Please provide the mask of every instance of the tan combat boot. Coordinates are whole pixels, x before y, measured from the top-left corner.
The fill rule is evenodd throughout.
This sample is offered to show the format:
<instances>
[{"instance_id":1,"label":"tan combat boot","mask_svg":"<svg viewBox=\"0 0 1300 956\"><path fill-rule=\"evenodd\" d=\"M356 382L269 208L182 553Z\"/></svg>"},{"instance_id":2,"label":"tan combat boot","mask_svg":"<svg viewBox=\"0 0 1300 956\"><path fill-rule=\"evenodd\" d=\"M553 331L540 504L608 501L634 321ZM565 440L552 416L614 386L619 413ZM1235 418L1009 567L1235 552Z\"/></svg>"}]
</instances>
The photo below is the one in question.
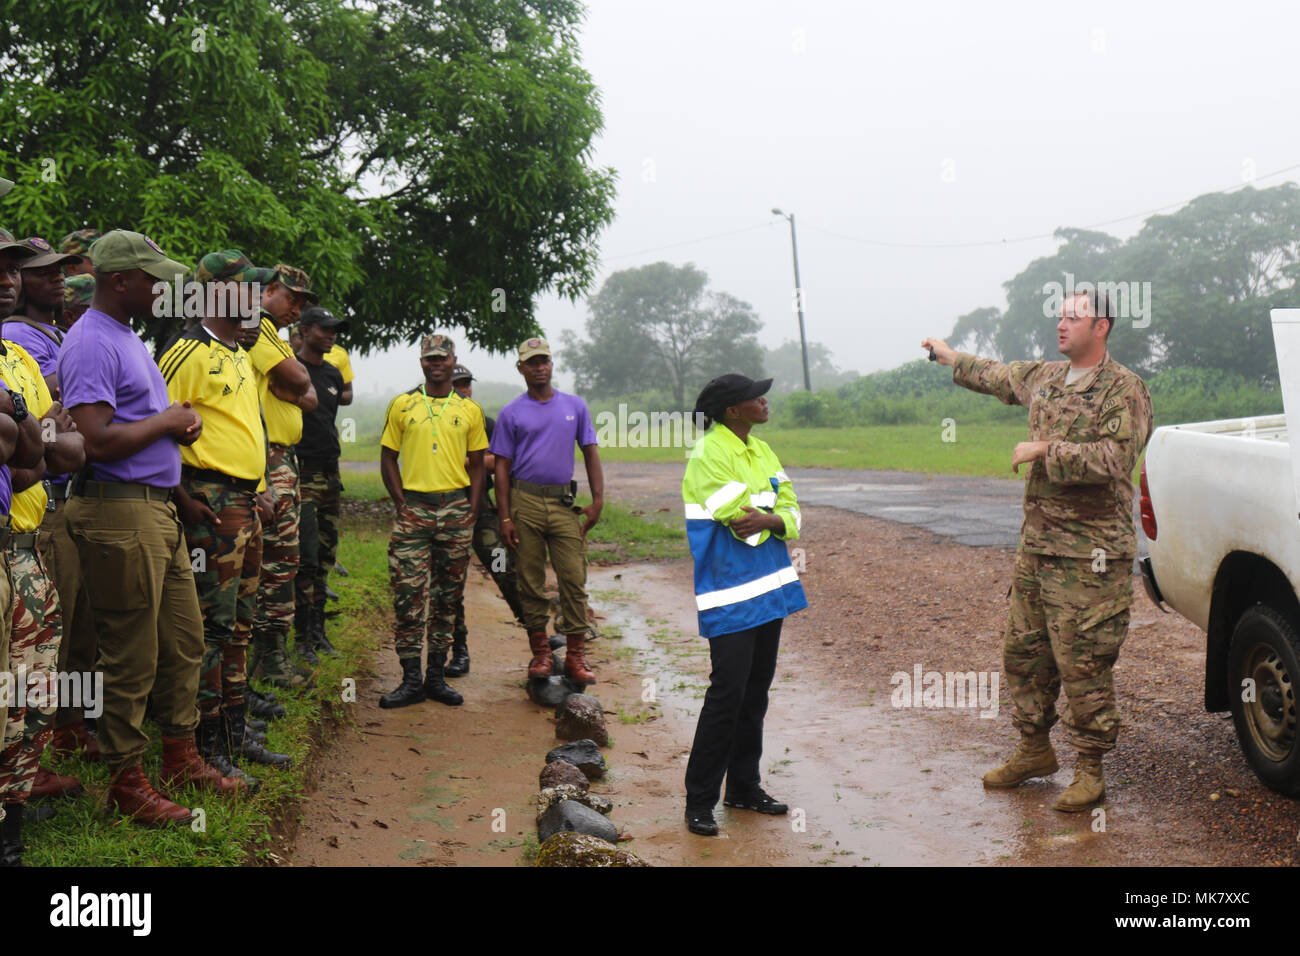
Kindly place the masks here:
<instances>
[{"instance_id":1,"label":"tan combat boot","mask_svg":"<svg viewBox=\"0 0 1300 956\"><path fill-rule=\"evenodd\" d=\"M1040 730L1031 735L1023 735L1015 752L1006 763L982 776L985 788L1013 788L1031 778L1051 775L1060 769L1050 741L1050 731Z\"/></svg>"},{"instance_id":2,"label":"tan combat boot","mask_svg":"<svg viewBox=\"0 0 1300 956\"><path fill-rule=\"evenodd\" d=\"M1105 790L1101 756L1080 753L1077 758L1075 775L1071 784L1054 805L1054 809L1064 812L1081 812L1099 804L1104 800Z\"/></svg>"}]
</instances>

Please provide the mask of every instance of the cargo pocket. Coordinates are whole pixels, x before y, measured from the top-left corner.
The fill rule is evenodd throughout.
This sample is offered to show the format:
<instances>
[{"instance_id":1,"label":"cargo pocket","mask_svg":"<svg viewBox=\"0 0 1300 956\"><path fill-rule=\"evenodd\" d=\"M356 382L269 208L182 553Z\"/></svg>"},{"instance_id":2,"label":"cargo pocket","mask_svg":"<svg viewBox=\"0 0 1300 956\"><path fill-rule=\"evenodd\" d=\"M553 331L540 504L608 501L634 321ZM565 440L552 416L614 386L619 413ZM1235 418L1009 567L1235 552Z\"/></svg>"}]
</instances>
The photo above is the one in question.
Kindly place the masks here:
<instances>
[{"instance_id":1,"label":"cargo pocket","mask_svg":"<svg viewBox=\"0 0 1300 956\"><path fill-rule=\"evenodd\" d=\"M147 608L150 603L142 549L137 531L70 531L78 547L86 590L93 608L111 611L132 611Z\"/></svg>"}]
</instances>

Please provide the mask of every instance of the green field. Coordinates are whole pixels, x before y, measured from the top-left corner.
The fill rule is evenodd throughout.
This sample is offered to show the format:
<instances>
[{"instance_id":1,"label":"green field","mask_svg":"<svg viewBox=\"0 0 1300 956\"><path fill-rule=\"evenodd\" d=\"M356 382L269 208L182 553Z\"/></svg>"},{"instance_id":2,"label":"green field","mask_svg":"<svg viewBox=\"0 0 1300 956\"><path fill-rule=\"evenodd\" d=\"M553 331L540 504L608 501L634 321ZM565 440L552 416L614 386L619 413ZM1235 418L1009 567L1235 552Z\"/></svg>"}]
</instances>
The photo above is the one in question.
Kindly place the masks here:
<instances>
[{"instance_id":1,"label":"green field","mask_svg":"<svg viewBox=\"0 0 1300 956\"><path fill-rule=\"evenodd\" d=\"M753 433L769 444L784 466L892 470L1015 478L1009 466L1014 445L1028 438L1024 424L957 424L949 434L955 441L945 441L942 426L905 425L840 428L756 428ZM603 461L685 462L687 451L682 448L645 448L601 447Z\"/></svg>"},{"instance_id":2,"label":"green field","mask_svg":"<svg viewBox=\"0 0 1300 956\"><path fill-rule=\"evenodd\" d=\"M944 429L939 424L870 426L843 428L759 428L753 433L768 443L784 465L791 467L830 467L852 469L896 470L1015 478L1010 469L1011 453L1017 443L1027 439L1027 430L1024 424L956 424L948 435L956 440L944 441ZM686 462L687 449L680 447L628 447L604 446L599 450L603 460L614 462ZM343 444L343 461L379 461L379 444L373 441ZM581 455L575 450L575 459L581 461Z\"/></svg>"}]
</instances>

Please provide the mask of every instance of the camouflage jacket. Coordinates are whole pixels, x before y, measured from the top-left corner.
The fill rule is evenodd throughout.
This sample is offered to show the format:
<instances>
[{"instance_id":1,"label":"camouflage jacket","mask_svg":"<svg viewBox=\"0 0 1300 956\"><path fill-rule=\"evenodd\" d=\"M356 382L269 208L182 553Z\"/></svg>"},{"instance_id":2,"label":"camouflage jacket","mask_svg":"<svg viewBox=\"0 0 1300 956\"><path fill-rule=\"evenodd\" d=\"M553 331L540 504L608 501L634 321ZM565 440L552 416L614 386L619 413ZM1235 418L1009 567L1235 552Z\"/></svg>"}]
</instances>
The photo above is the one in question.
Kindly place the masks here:
<instances>
[{"instance_id":1,"label":"camouflage jacket","mask_svg":"<svg viewBox=\"0 0 1300 956\"><path fill-rule=\"evenodd\" d=\"M1147 388L1138 376L1106 355L1098 366L1071 385L1065 384L1069 361L1018 361L1005 364L959 352L954 365L954 383L1029 409L1029 441L1049 441L1047 456L1033 462L1026 486L1020 548L1027 552L1066 557L1096 558L1095 549L1103 549L1107 560L1133 557L1137 551L1134 521L1132 472L1152 432L1153 411Z\"/></svg>"}]
</instances>

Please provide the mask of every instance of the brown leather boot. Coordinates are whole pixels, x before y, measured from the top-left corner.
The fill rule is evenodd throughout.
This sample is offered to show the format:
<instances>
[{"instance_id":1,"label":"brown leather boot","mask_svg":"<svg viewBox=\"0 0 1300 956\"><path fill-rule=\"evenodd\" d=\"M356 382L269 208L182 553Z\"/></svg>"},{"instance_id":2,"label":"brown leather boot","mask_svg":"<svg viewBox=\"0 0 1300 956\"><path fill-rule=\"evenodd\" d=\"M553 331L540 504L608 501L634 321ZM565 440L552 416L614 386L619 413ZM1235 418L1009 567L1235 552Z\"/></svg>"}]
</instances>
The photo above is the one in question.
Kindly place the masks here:
<instances>
[{"instance_id":1,"label":"brown leather boot","mask_svg":"<svg viewBox=\"0 0 1300 956\"><path fill-rule=\"evenodd\" d=\"M189 822L192 817L190 810L169 801L154 789L139 764L121 770L112 781L108 795L108 804L138 822L150 826Z\"/></svg>"},{"instance_id":2,"label":"brown leather boot","mask_svg":"<svg viewBox=\"0 0 1300 956\"><path fill-rule=\"evenodd\" d=\"M571 634L566 636L566 652L564 666L565 676L578 683L590 684L596 682L595 676L588 666L583 651L585 634Z\"/></svg>"},{"instance_id":3,"label":"brown leather boot","mask_svg":"<svg viewBox=\"0 0 1300 956\"><path fill-rule=\"evenodd\" d=\"M30 799L35 799L76 795L82 791L82 785L80 780L73 776L60 775L38 766L30 794Z\"/></svg>"},{"instance_id":4,"label":"brown leather boot","mask_svg":"<svg viewBox=\"0 0 1300 956\"><path fill-rule=\"evenodd\" d=\"M50 743L55 757L69 756L80 749L82 758L88 761L101 761L102 756L97 740L82 720L71 724L55 728Z\"/></svg>"},{"instance_id":5,"label":"brown leather boot","mask_svg":"<svg viewBox=\"0 0 1300 956\"><path fill-rule=\"evenodd\" d=\"M168 790L190 783L201 789L207 789L222 793L238 793L247 792L248 786L245 780L224 776L216 769L203 760L197 749L193 738L188 737L180 739L163 739L163 762L159 781Z\"/></svg>"},{"instance_id":6,"label":"brown leather boot","mask_svg":"<svg viewBox=\"0 0 1300 956\"><path fill-rule=\"evenodd\" d=\"M550 676L552 671L552 662L548 636L545 631L528 633L530 646L533 656L529 666L528 673L529 678L546 678Z\"/></svg>"}]
</instances>

